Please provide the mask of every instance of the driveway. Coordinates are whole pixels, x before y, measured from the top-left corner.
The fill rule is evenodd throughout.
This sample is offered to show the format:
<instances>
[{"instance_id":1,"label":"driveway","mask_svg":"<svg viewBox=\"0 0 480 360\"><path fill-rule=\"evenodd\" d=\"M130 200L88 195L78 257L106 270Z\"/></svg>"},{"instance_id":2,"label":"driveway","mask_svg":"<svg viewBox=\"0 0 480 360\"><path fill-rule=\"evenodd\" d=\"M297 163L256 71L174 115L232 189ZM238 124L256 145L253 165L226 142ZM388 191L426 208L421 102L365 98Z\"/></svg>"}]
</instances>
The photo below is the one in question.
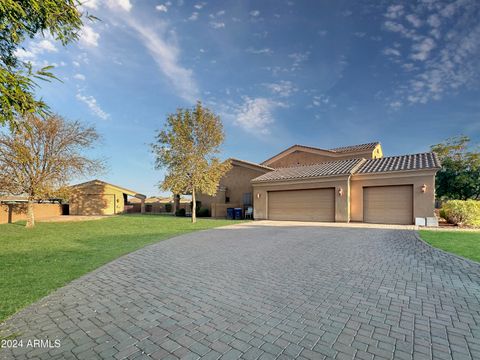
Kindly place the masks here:
<instances>
[{"instance_id":1,"label":"driveway","mask_svg":"<svg viewBox=\"0 0 480 360\"><path fill-rule=\"evenodd\" d=\"M158 243L121 258L75 281L18 314L0 326L2 336L14 333L24 340L24 347L1 352L0 357L82 359L110 358L147 359L202 358L209 359L294 359L350 358L369 359L480 359L480 266L433 249L419 241L412 230L311 226L271 226L260 223L251 223L185 235ZM29 339L60 340L59 348L25 347Z\"/></svg>"}]
</instances>

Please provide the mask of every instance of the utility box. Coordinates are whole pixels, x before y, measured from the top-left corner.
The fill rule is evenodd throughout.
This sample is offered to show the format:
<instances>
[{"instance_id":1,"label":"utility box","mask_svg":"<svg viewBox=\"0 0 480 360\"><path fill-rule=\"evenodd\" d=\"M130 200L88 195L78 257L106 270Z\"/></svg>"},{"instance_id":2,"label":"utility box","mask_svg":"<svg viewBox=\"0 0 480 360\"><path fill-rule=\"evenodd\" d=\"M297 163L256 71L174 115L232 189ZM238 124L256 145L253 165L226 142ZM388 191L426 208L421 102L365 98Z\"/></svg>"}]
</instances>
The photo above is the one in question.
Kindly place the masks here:
<instances>
[{"instance_id":1,"label":"utility box","mask_svg":"<svg viewBox=\"0 0 480 360\"><path fill-rule=\"evenodd\" d=\"M425 218L417 217L415 219L415 225L418 226L426 226L426 220Z\"/></svg>"},{"instance_id":2,"label":"utility box","mask_svg":"<svg viewBox=\"0 0 480 360\"><path fill-rule=\"evenodd\" d=\"M435 217L427 217L426 220L426 226L431 227L437 227L439 226L438 219Z\"/></svg>"}]
</instances>

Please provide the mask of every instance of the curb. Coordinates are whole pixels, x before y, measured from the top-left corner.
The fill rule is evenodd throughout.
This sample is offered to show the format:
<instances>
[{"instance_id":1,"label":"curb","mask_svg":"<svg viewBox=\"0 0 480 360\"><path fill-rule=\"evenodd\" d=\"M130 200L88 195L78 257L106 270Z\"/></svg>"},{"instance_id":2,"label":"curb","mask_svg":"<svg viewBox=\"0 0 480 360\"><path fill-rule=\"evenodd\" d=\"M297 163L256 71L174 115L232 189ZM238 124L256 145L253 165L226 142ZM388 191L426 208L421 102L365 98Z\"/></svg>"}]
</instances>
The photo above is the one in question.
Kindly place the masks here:
<instances>
[{"instance_id":1,"label":"curb","mask_svg":"<svg viewBox=\"0 0 480 360\"><path fill-rule=\"evenodd\" d=\"M480 262L466 258L460 255L455 254L433 246L424 240L423 240L418 232L419 231L415 229L414 234L417 240L426 245L430 248L440 252L454 257L458 259L466 262L476 266L480 266Z\"/></svg>"}]
</instances>

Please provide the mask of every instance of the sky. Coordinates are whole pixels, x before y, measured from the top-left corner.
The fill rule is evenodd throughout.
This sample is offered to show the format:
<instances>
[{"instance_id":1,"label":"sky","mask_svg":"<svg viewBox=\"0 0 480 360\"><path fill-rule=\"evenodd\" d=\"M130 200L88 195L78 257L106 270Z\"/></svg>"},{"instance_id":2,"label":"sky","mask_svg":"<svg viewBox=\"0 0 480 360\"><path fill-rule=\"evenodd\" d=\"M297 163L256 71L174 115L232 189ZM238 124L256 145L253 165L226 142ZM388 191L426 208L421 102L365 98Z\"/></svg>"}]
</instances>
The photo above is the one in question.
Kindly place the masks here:
<instances>
[{"instance_id":1,"label":"sky","mask_svg":"<svg viewBox=\"0 0 480 360\"><path fill-rule=\"evenodd\" d=\"M78 42L64 47L48 35L25 42L16 55L35 66L55 65L54 74L63 81L40 82L38 93L54 111L66 118L95 125L103 140L88 154L107 160L107 170L95 177L151 196L163 194L157 187L165 172L154 169L154 159L149 146L168 115L178 108L191 107L198 100L220 116L227 136L220 156L260 162L294 144L326 148L380 141L386 156L428 151L430 146L452 136L463 134L469 136L474 144L480 144L480 2L476 0L364 1L284 1L90 0L84 0L83 10L101 19L95 22L86 21Z\"/></svg>"}]
</instances>

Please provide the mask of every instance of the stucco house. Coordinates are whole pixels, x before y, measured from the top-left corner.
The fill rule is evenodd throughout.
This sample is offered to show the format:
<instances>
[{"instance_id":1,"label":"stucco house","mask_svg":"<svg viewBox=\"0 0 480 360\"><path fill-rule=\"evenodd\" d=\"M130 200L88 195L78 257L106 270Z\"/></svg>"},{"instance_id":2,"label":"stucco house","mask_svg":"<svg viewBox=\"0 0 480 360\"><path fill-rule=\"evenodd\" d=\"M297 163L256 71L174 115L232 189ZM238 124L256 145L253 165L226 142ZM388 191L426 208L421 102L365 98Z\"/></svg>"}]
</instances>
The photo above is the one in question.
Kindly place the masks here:
<instances>
[{"instance_id":1,"label":"stucco house","mask_svg":"<svg viewBox=\"0 0 480 360\"><path fill-rule=\"evenodd\" d=\"M141 213L145 212L145 202L146 196L134 191L96 179L91 181L86 182L71 186L71 191L69 199L69 211L70 215L112 215L125 213L128 205L128 197L133 197L139 199L141 204Z\"/></svg>"},{"instance_id":2,"label":"stucco house","mask_svg":"<svg viewBox=\"0 0 480 360\"><path fill-rule=\"evenodd\" d=\"M212 210L212 216L225 217L227 207L246 207L253 203L254 219L313 221L360 222L395 224L413 224L416 218L434 217L435 175L442 165L434 153L413 154L398 156L384 157L380 142L371 143L327 149L299 145L295 145L266 160L260 164L248 163L256 172L245 171L243 166L235 166L221 181L218 194L209 201L202 195L202 206L208 204ZM242 198L249 193L253 198L246 202ZM236 164L243 162L235 159Z\"/></svg>"}]
</instances>

